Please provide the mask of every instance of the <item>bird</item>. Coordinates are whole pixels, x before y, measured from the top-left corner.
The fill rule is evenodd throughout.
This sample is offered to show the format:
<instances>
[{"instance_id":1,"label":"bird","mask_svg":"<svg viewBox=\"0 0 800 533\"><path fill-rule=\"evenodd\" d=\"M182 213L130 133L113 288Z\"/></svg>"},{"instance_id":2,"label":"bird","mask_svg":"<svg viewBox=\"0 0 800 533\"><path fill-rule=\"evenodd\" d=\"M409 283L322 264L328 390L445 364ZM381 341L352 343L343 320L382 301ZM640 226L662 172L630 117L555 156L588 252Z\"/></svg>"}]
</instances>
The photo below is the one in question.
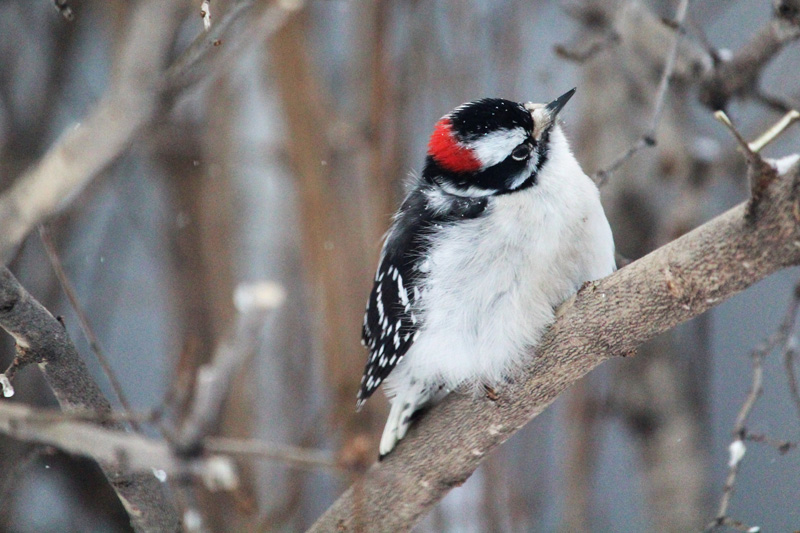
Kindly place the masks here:
<instances>
[{"instance_id":1,"label":"bird","mask_svg":"<svg viewBox=\"0 0 800 533\"><path fill-rule=\"evenodd\" d=\"M555 319L555 309L586 282L603 278L616 270L613 236L595 184L583 171L572 152L557 116L575 92L574 88L547 104L524 103L498 98L485 98L462 104L435 123L421 175L412 176L408 191L386 234L363 321L362 344L370 351L357 395L357 410L382 384L392 406L379 445L379 460L389 454L406 434L415 415L457 388L491 391L514 379L549 324Z\"/></svg>"}]
</instances>

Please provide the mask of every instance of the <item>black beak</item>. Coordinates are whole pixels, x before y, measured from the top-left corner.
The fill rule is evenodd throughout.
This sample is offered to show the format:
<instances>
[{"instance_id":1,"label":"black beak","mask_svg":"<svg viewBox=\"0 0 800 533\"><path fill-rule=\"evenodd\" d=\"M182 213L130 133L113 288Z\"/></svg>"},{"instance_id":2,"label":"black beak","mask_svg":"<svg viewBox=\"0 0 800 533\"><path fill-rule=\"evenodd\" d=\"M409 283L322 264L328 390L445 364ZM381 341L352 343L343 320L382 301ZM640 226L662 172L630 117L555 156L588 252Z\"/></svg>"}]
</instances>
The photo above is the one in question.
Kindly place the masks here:
<instances>
[{"instance_id":1,"label":"black beak","mask_svg":"<svg viewBox=\"0 0 800 533\"><path fill-rule=\"evenodd\" d=\"M545 106L545 110L549 113L551 117L555 117L566 104L574 94L576 92L576 88L573 88L556 99L549 103Z\"/></svg>"}]
</instances>

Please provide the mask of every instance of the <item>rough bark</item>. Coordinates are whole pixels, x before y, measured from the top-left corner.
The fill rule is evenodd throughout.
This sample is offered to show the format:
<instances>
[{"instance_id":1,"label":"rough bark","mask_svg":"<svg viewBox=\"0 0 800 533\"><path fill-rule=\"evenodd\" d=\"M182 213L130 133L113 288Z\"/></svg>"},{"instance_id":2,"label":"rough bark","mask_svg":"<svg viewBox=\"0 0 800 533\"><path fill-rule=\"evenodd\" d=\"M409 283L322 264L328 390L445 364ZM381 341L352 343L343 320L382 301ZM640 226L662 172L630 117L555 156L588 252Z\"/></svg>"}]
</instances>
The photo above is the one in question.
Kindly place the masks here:
<instances>
[{"instance_id":1,"label":"rough bark","mask_svg":"<svg viewBox=\"0 0 800 533\"><path fill-rule=\"evenodd\" d=\"M463 483L491 451L551 404L560 393L599 364L612 357L633 354L638 345L703 312L783 267L800 264L800 199L797 192L800 168L796 165L766 190L755 218L746 217L747 203L737 206L700 227L580 291L573 303L566 304L560 316L543 338L522 378L501 391L498 402L463 394L452 394L420 421L387 459L371 468L365 476L339 498L310 531L348 531L363 523L371 531L407 531L453 487ZM354 495L360 493L358 515L354 512Z\"/></svg>"}]
</instances>

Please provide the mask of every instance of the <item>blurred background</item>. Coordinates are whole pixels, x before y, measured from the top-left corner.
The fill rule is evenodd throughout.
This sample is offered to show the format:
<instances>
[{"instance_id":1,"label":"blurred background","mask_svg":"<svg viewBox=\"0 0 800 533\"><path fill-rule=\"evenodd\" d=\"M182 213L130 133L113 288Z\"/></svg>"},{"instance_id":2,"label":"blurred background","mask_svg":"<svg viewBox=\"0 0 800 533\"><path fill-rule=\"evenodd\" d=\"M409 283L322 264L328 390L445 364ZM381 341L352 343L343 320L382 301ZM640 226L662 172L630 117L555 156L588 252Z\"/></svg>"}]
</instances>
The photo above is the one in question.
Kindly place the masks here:
<instances>
[{"instance_id":1,"label":"blurred background","mask_svg":"<svg viewBox=\"0 0 800 533\"><path fill-rule=\"evenodd\" d=\"M274 3L213 0L212 25L242 4L256 5L240 32L224 33L216 47L234 49L230 60L210 64L191 85L160 95L158 109L127 147L48 224L64 267L134 410L159 408L176 382L208 359L235 317L231 292L242 281L277 280L287 290L287 302L265 326L259 352L235 381L219 433L330 451L340 458L375 451L388 406L380 393L356 415L355 395L367 355L360 345L360 325L383 235L402 196L405 177L420 171L433 122L462 102L487 96L544 103L577 85L578 93L561 115L579 161L590 175L606 167L647 131L672 32L659 18L674 18L677 2L481 0L294 0ZM642 347L637 358L609 362L582 381L492 455L465 485L452 491L415 531L700 531L715 517L727 470L731 429L751 382L750 351L778 327L800 270L782 271L708 313ZM773 6L762 0L709 0L690 5L678 60L657 131L657 146L639 152L611 176L602 193L620 255L634 260L747 198L744 164L733 139L699 100L697 50L714 50L719 60L741 48L773 15ZM0 193L90 113L115 80L138 1L74 0L70 22L47 0L0 0ZM0 531L127 531L127 517L97 467L87 460L40 450L2 435L0 449ZM211 528L221 531L299 531L310 525L348 485L352 478L327 471L299 470L276 461L240 461L245 482L236 493L199 495ZM765 531L800 530L800 453L749 442L728 514ZM759 85L766 97L750 88L728 102L727 111L747 139L754 139L781 116L780 107L800 107L800 47L790 45L767 64ZM34 231L8 265L23 285L55 315L62 315L71 336L109 397L114 397ZM765 390L747 429L796 443L800 437L800 417L790 397L780 353L765 360ZM186 1L175 17L168 65L203 31L199 0ZM17 375L15 402L54 406L54 397L34 367ZM778 157L799 151L800 127L766 148L766 156ZM13 340L1 335L0 368L13 359Z\"/></svg>"}]
</instances>

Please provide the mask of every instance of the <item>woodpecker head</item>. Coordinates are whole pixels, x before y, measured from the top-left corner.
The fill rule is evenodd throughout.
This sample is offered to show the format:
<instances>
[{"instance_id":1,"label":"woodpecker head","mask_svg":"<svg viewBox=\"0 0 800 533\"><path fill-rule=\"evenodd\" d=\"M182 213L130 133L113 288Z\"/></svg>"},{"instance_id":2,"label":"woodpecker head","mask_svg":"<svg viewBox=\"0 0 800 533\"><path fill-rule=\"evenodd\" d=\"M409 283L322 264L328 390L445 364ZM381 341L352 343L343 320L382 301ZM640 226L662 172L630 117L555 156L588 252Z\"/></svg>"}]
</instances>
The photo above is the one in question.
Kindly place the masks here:
<instances>
[{"instance_id":1,"label":"woodpecker head","mask_svg":"<svg viewBox=\"0 0 800 533\"><path fill-rule=\"evenodd\" d=\"M439 120L430 139L423 177L435 183L448 193L460 196L478 197L509 193L526 188L536 183L538 173L547 161L551 132L556 126L556 116L574 93L573 89L548 104L518 103L502 99L482 99L464 104Z\"/></svg>"}]
</instances>

